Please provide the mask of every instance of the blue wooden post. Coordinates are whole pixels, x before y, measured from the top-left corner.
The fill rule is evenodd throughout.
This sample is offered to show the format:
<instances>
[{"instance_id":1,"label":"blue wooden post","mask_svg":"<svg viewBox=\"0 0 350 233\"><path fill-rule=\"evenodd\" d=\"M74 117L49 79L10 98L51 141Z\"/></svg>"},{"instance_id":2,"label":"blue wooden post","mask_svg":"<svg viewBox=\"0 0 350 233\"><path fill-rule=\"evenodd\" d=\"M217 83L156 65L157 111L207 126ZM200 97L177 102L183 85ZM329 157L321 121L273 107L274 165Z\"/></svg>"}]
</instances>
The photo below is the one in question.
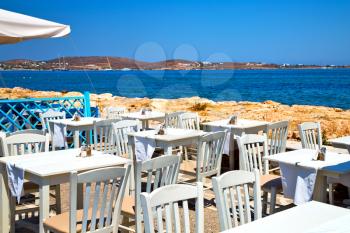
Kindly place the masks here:
<instances>
[{"instance_id":1,"label":"blue wooden post","mask_svg":"<svg viewBox=\"0 0 350 233\"><path fill-rule=\"evenodd\" d=\"M84 91L84 116L87 117L91 117L91 112L90 97L90 93L86 91L85 93Z\"/></svg>"}]
</instances>

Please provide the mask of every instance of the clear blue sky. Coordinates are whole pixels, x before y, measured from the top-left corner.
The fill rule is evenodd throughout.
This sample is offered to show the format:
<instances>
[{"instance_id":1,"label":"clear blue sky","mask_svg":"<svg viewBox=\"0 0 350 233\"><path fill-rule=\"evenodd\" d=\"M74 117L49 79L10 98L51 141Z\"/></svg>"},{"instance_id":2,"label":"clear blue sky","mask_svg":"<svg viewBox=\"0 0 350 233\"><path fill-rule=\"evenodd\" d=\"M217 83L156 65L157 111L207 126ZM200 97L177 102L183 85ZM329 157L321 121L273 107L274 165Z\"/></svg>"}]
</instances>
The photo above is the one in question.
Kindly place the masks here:
<instances>
[{"instance_id":1,"label":"clear blue sky","mask_svg":"<svg viewBox=\"0 0 350 233\"><path fill-rule=\"evenodd\" d=\"M59 56L80 56L100 55L118 56L143 59L153 61L165 58L169 59L182 57L188 59L204 60L229 58L234 61L255 61L281 63L328 64L350 64L350 1L296 0L285 1L281 0L272 1L254 0L208 1L204 0L170 1L161 0L157 1L148 0L141 1L121 0L60 0L56 1L30 0L1 0L0 8L71 25L72 34L67 38L30 41L17 44L0 46L0 60L16 58L47 59Z\"/></svg>"}]
</instances>

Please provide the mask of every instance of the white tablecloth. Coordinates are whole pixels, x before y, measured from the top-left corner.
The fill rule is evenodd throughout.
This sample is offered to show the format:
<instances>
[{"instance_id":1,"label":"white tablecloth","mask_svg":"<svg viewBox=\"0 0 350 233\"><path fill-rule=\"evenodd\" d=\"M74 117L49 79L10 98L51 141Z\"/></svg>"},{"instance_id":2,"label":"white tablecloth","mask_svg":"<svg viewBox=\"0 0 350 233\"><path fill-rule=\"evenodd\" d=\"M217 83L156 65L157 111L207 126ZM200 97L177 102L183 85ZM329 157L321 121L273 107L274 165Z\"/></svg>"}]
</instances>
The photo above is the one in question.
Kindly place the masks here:
<instances>
[{"instance_id":1,"label":"white tablecloth","mask_svg":"<svg viewBox=\"0 0 350 233\"><path fill-rule=\"evenodd\" d=\"M278 154L269 156L269 160L279 162L281 173L283 190L285 197L293 199L295 204L301 204L307 202L311 200L314 188L318 170L324 167L338 164L350 160L350 155L339 154L330 152L327 152L326 156L325 161L315 161L311 160L316 156L316 150L302 149Z\"/></svg>"}]
</instances>

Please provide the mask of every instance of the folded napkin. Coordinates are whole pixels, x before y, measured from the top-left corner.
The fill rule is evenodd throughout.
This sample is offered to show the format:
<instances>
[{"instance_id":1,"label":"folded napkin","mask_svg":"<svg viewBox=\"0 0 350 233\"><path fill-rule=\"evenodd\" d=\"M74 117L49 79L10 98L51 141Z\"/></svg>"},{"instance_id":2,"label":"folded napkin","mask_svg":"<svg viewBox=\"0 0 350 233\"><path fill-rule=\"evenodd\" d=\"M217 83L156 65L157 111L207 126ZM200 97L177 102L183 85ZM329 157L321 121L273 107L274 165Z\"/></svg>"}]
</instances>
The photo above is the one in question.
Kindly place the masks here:
<instances>
[{"instance_id":1,"label":"folded napkin","mask_svg":"<svg viewBox=\"0 0 350 233\"><path fill-rule=\"evenodd\" d=\"M155 139L143 137L135 136L135 154L137 161L143 161L151 159L153 154L155 150L156 144Z\"/></svg>"},{"instance_id":2,"label":"folded napkin","mask_svg":"<svg viewBox=\"0 0 350 233\"><path fill-rule=\"evenodd\" d=\"M16 197L18 204L20 201L20 199L23 191L24 175L24 169L15 165L16 164L12 163L7 162L6 164L6 168L8 177L8 182L9 188L13 197Z\"/></svg>"},{"instance_id":3,"label":"folded napkin","mask_svg":"<svg viewBox=\"0 0 350 233\"><path fill-rule=\"evenodd\" d=\"M54 127L54 129L52 141L54 147L58 147L60 148L65 147L65 143L66 129L65 125L61 124L56 124L55 122Z\"/></svg>"},{"instance_id":4,"label":"folded napkin","mask_svg":"<svg viewBox=\"0 0 350 233\"><path fill-rule=\"evenodd\" d=\"M293 199L295 205L299 205L311 201L314 189L317 173L317 168L311 168L294 165L293 164L279 163L280 168L281 172L281 177L283 189L283 193L286 198Z\"/></svg>"}]
</instances>

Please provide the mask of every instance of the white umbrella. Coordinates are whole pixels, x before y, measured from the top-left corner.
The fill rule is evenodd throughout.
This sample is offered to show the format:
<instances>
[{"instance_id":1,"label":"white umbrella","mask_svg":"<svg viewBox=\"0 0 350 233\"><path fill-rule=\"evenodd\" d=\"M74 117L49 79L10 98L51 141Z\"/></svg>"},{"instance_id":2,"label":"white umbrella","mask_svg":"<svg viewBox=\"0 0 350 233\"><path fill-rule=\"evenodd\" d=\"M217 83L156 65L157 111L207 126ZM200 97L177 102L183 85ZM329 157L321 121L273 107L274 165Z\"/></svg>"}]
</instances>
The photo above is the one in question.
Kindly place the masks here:
<instances>
[{"instance_id":1,"label":"white umbrella","mask_svg":"<svg viewBox=\"0 0 350 233\"><path fill-rule=\"evenodd\" d=\"M15 43L30 39L41 38L47 38L62 37L68 35L70 32L70 26L57 23L33 17L21 14L0 9L0 44L6 44Z\"/></svg>"}]
</instances>

